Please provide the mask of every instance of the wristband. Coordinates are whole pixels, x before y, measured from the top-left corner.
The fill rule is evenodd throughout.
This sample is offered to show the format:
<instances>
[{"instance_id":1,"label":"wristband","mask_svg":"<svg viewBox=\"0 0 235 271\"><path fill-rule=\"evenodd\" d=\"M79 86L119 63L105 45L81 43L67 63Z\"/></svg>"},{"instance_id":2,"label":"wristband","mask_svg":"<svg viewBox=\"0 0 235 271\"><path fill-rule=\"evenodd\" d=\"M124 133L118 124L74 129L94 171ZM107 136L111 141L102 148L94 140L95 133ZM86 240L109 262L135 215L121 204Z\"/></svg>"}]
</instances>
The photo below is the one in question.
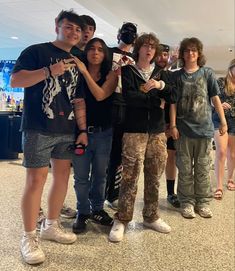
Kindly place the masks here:
<instances>
[{"instance_id":1,"label":"wristband","mask_svg":"<svg viewBox=\"0 0 235 271\"><path fill-rule=\"evenodd\" d=\"M170 129L178 128L177 127L177 126L171 126Z\"/></svg>"},{"instance_id":2,"label":"wristband","mask_svg":"<svg viewBox=\"0 0 235 271\"><path fill-rule=\"evenodd\" d=\"M79 130L79 135L82 133L87 133L87 129L83 129Z\"/></svg>"},{"instance_id":3,"label":"wristband","mask_svg":"<svg viewBox=\"0 0 235 271\"><path fill-rule=\"evenodd\" d=\"M48 68L47 67L43 67L43 71L45 76L45 79L48 79L50 77L50 73Z\"/></svg>"}]
</instances>

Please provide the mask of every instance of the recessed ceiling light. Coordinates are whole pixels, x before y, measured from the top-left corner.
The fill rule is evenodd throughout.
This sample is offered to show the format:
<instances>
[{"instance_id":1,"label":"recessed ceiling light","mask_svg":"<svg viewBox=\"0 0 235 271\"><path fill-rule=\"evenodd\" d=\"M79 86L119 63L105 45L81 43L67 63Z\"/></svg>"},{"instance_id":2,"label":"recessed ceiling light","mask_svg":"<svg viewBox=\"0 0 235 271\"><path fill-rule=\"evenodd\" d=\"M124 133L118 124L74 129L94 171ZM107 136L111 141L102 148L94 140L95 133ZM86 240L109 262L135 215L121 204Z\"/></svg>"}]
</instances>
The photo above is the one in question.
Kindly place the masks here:
<instances>
[{"instance_id":1,"label":"recessed ceiling light","mask_svg":"<svg viewBox=\"0 0 235 271\"><path fill-rule=\"evenodd\" d=\"M10 38L15 40L20 39L18 37L14 36L10 37Z\"/></svg>"}]
</instances>

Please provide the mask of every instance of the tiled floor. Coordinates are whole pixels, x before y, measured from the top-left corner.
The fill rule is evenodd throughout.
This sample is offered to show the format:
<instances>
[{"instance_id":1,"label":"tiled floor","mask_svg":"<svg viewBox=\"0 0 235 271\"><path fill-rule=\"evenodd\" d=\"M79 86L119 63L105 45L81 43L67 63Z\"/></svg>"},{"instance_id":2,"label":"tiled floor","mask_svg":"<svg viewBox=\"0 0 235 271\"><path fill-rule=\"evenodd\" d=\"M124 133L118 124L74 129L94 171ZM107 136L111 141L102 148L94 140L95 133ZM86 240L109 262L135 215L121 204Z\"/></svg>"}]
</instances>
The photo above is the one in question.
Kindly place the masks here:
<instances>
[{"instance_id":1,"label":"tiled floor","mask_svg":"<svg viewBox=\"0 0 235 271\"><path fill-rule=\"evenodd\" d=\"M235 192L225 190L223 201L212 201L211 206L214 216L210 219L204 219L198 216L192 220L183 219L178 211L167 203L165 197L166 191L165 182L163 176L160 190L160 216L171 225L173 231L169 234L162 234L143 228L141 215L143 188L143 175L139 181L139 189L133 222L129 226L123 242L116 244L110 243L107 238L110 229L91 223L89 224L87 233L78 236L78 241L73 245L62 245L46 241L41 242L47 257L45 262L41 265L33 267L23 263L19 250L19 243L22 231L22 225L20 211L20 202L22 190L24 185L25 172L20 159L13 161L0 161L0 215L1 219L0 228L1 237L0 246L0 271L37 270L59 271L64 270L88 270L108 270L115 271L120 270L137 271L141 270L172 271L207 271L218 270L230 271L234 270L235 252L234 226L235 222L234 203ZM75 197L73 189L72 173L66 202L70 207L75 207ZM51 176L49 176L43 196L42 206L46 209L46 198ZM69 220L63 220L63 224L66 228L70 228L73 221ZM211 173L213 188L215 185L213 170Z\"/></svg>"}]
</instances>

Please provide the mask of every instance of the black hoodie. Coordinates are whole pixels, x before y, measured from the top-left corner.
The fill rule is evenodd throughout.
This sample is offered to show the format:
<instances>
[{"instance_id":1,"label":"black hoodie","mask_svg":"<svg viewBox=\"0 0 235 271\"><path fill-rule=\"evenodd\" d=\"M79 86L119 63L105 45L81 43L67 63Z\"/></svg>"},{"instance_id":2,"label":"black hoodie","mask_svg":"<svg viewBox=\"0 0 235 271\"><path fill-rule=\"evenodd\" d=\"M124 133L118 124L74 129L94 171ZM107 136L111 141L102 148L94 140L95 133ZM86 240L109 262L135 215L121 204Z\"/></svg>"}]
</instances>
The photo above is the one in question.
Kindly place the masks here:
<instances>
[{"instance_id":1,"label":"black hoodie","mask_svg":"<svg viewBox=\"0 0 235 271\"><path fill-rule=\"evenodd\" d=\"M176 88L171 81L168 73L159 69L159 67L155 67L150 77L158 80L162 80L165 82L165 86L163 90L159 90L155 88L150 90L147 94L140 90L141 89L141 85L146 83L145 79L141 75L135 67L131 65L126 66L122 67L122 79L123 97L126 104L126 108L124 124L124 132L133 133L160 133L165 131L165 120L164 109L160 107L161 103L161 99L163 99L168 103L176 103Z\"/></svg>"}]
</instances>

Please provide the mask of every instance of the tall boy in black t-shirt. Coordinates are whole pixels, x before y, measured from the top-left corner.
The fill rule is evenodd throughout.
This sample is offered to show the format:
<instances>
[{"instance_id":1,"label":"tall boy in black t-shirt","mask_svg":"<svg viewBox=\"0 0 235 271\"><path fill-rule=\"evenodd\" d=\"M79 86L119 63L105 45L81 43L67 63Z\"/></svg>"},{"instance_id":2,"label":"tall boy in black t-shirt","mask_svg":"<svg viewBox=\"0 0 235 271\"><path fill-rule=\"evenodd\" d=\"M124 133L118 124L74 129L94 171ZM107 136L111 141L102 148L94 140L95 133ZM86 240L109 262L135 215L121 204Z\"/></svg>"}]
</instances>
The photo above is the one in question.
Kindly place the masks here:
<instances>
[{"instance_id":1,"label":"tall boy in black t-shirt","mask_svg":"<svg viewBox=\"0 0 235 271\"><path fill-rule=\"evenodd\" d=\"M21 243L21 252L24 259L28 264L37 264L45 261L45 255L40 246L36 234L36 221L40 206L41 197L48 172L48 166L51 161L53 178L52 185L48 199L48 217L43 223L41 227L40 236L43 239L51 240L66 244L76 242L76 235L64 231L60 226L58 220L59 214L66 195L69 176L70 173L71 155L68 150L69 145L75 141L87 145L86 122L85 105L82 93L79 93L78 86L78 82L79 72L70 54L70 50L80 40L83 24L79 16L72 11L62 11L57 18L56 31L57 36L55 42L33 45L27 48L22 52L15 65L11 79L11 87L24 87L24 108L21 128L23 132L23 137L24 165L27 169L26 174L26 183L22 199L22 214L24 225L24 233ZM80 133L77 139L74 138L76 123L79 127Z\"/></svg>"}]
</instances>

